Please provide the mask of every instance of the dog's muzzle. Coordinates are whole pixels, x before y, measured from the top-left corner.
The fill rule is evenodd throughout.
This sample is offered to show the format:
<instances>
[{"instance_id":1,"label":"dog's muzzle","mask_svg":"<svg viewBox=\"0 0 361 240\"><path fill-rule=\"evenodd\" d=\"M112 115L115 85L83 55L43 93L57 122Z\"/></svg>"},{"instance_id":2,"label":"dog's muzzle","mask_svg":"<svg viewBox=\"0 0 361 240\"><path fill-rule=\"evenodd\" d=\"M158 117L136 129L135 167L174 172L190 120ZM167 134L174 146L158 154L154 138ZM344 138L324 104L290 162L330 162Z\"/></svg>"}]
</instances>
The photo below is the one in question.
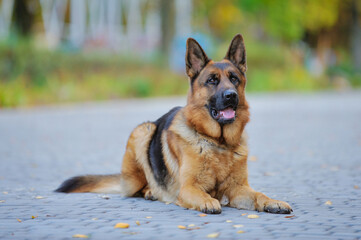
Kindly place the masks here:
<instances>
[{"instance_id":1,"label":"dog's muzzle","mask_svg":"<svg viewBox=\"0 0 361 240\"><path fill-rule=\"evenodd\" d=\"M219 94L216 94L215 96L211 98L209 108L210 114L214 120L221 124L226 124L231 123L235 120L236 116L236 111L238 104L238 95L236 91L232 89L228 89Z\"/></svg>"}]
</instances>

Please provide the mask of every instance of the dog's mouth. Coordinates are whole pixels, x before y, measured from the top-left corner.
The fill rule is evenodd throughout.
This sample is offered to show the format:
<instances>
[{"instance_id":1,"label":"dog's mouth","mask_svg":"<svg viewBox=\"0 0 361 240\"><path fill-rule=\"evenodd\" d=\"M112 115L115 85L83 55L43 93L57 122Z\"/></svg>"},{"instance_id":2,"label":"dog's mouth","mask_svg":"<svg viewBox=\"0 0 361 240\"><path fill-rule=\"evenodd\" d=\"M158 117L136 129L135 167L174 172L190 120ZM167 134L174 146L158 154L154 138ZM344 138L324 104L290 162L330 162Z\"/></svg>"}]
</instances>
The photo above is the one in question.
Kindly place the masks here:
<instances>
[{"instance_id":1,"label":"dog's mouth","mask_svg":"<svg viewBox=\"0 0 361 240\"><path fill-rule=\"evenodd\" d=\"M235 109L231 107L228 107L222 110L218 110L214 108L211 108L211 116L217 121L222 124L231 123L235 120L236 114Z\"/></svg>"}]
</instances>

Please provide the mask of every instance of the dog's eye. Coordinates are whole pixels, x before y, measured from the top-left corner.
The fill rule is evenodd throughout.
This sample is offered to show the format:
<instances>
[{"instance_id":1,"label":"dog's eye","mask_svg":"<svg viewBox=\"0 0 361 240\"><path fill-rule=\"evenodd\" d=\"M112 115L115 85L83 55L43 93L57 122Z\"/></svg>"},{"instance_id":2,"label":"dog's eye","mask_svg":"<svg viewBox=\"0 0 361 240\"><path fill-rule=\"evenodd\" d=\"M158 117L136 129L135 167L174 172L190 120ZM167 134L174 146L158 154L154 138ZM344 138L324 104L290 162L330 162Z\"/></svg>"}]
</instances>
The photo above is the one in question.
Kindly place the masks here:
<instances>
[{"instance_id":1,"label":"dog's eye","mask_svg":"<svg viewBox=\"0 0 361 240\"><path fill-rule=\"evenodd\" d=\"M229 78L232 83L235 84L239 83L239 81L238 77L237 77L233 75L231 75L230 78Z\"/></svg>"},{"instance_id":2,"label":"dog's eye","mask_svg":"<svg viewBox=\"0 0 361 240\"><path fill-rule=\"evenodd\" d=\"M217 77L216 76L212 76L208 78L207 83L207 84L216 85L217 85L219 81Z\"/></svg>"}]
</instances>

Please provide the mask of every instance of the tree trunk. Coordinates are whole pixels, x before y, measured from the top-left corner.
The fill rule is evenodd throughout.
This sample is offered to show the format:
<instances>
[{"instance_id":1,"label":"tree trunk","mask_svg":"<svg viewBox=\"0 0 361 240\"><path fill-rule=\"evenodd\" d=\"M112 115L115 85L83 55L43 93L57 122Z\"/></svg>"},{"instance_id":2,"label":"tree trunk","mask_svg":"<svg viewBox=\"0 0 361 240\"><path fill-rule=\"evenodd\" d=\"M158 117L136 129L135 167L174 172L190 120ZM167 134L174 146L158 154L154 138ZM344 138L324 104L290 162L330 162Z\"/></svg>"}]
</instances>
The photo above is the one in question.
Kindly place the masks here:
<instances>
[{"instance_id":1,"label":"tree trunk","mask_svg":"<svg viewBox=\"0 0 361 240\"><path fill-rule=\"evenodd\" d=\"M174 0L162 0L160 1L161 5L161 29L162 33L161 46L161 50L164 57L167 63L169 58L171 49L171 44L173 39L174 31Z\"/></svg>"},{"instance_id":2,"label":"tree trunk","mask_svg":"<svg viewBox=\"0 0 361 240\"><path fill-rule=\"evenodd\" d=\"M361 71L361 27L360 14L359 10L361 6L358 6L361 4L357 0L353 0L352 12L352 16L351 37L351 52L353 60L353 64L356 71Z\"/></svg>"}]
</instances>

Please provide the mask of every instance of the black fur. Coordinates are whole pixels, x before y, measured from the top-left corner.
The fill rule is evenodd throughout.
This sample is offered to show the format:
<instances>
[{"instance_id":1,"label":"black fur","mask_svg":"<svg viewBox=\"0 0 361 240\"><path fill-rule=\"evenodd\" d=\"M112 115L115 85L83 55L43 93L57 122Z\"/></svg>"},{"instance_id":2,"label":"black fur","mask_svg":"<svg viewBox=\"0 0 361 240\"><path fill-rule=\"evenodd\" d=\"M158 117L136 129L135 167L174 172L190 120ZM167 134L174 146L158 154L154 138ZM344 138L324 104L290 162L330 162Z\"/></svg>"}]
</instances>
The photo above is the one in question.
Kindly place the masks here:
<instances>
[{"instance_id":1,"label":"black fur","mask_svg":"<svg viewBox=\"0 0 361 240\"><path fill-rule=\"evenodd\" d=\"M168 129L172 122L176 114L182 107L175 107L156 121L154 123L157 127L152 137L148 150L148 157L149 163L153 172L155 179L160 186L166 188L167 181L168 171L165 164L162 149L163 148L162 143L161 137L163 132Z\"/></svg>"},{"instance_id":2,"label":"black fur","mask_svg":"<svg viewBox=\"0 0 361 240\"><path fill-rule=\"evenodd\" d=\"M78 188L86 184L87 184L84 177L82 176L75 176L77 177L73 177L63 182L59 188L54 191L56 192L60 192L69 193Z\"/></svg>"}]
</instances>

